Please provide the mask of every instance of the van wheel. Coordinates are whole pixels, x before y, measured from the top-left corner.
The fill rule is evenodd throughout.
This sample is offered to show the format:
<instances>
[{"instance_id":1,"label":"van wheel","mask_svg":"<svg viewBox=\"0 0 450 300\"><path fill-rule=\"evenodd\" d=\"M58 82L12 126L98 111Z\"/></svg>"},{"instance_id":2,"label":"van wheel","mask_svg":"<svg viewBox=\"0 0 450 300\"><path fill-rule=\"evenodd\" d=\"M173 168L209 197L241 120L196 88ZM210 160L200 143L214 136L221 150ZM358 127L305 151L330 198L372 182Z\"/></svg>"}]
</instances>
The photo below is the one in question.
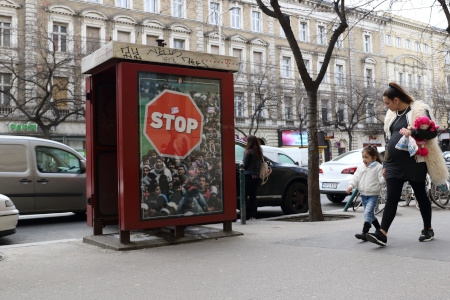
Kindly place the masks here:
<instances>
[{"instance_id":1,"label":"van wheel","mask_svg":"<svg viewBox=\"0 0 450 300\"><path fill-rule=\"evenodd\" d=\"M343 201L345 199L346 195L334 194L327 194L327 196L328 200L334 203L339 203Z\"/></svg>"},{"instance_id":2,"label":"van wheel","mask_svg":"<svg viewBox=\"0 0 450 300\"><path fill-rule=\"evenodd\" d=\"M309 210L308 203L308 189L306 185L300 182L295 182L290 184L286 190L284 194L283 199L281 206L282 210L284 214L292 214L305 213Z\"/></svg>"}]
</instances>

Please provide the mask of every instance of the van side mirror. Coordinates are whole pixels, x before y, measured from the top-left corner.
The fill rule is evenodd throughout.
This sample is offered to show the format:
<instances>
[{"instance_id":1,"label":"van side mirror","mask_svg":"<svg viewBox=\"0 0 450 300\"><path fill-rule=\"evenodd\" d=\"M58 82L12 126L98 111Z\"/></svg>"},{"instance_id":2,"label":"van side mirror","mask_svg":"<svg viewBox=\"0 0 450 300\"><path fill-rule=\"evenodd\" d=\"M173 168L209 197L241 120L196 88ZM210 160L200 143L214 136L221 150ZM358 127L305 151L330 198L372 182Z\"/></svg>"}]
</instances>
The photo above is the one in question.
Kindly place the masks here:
<instances>
[{"instance_id":1,"label":"van side mirror","mask_svg":"<svg viewBox=\"0 0 450 300\"><path fill-rule=\"evenodd\" d=\"M83 174L86 172L86 161L82 160L80 160L80 173Z\"/></svg>"},{"instance_id":2,"label":"van side mirror","mask_svg":"<svg viewBox=\"0 0 450 300\"><path fill-rule=\"evenodd\" d=\"M295 161L295 165L299 166L300 165L298 161Z\"/></svg>"}]
</instances>

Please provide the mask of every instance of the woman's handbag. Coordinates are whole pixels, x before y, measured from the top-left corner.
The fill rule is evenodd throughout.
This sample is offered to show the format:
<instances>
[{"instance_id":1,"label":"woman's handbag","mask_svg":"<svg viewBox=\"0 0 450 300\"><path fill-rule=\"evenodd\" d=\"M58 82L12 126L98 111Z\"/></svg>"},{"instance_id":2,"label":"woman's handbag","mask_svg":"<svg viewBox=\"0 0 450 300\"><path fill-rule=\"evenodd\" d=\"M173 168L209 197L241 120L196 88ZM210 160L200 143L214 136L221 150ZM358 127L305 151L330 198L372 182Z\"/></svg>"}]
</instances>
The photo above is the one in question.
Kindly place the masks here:
<instances>
[{"instance_id":1,"label":"woman's handbag","mask_svg":"<svg viewBox=\"0 0 450 300\"><path fill-rule=\"evenodd\" d=\"M261 186L262 185L263 185L268 181L269 175L270 175L272 171L270 167L267 162L266 162L263 157L260 169Z\"/></svg>"}]
</instances>

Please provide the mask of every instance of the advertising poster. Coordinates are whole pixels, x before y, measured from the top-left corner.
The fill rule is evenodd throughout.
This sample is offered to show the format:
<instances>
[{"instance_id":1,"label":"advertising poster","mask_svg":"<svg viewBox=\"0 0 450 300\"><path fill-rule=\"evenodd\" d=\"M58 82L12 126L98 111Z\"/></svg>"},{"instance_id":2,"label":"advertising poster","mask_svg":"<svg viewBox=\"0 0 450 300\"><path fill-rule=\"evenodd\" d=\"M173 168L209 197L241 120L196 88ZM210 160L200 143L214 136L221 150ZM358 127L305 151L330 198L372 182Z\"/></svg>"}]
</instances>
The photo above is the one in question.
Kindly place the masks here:
<instances>
[{"instance_id":1,"label":"advertising poster","mask_svg":"<svg viewBox=\"0 0 450 300\"><path fill-rule=\"evenodd\" d=\"M223 213L222 192L222 177L221 122L221 82L217 79L198 78L168 74L145 72L139 72L139 99L140 181L141 220L181 217Z\"/></svg>"},{"instance_id":2,"label":"advertising poster","mask_svg":"<svg viewBox=\"0 0 450 300\"><path fill-rule=\"evenodd\" d=\"M307 147L308 145L308 135L306 131L301 132L298 130L283 130L282 133L282 146L294 146Z\"/></svg>"}]
</instances>

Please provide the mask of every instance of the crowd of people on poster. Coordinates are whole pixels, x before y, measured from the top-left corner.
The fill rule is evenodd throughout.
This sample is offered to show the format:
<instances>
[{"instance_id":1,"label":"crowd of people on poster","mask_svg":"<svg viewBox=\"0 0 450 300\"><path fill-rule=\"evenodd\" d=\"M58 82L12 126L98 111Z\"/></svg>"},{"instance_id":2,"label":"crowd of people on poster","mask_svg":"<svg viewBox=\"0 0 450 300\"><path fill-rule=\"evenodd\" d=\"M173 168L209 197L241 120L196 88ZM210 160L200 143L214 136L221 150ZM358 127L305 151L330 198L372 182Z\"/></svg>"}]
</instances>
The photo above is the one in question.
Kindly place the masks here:
<instances>
[{"instance_id":1,"label":"crowd of people on poster","mask_svg":"<svg viewBox=\"0 0 450 300\"><path fill-rule=\"evenodd\" d=\"M195 79L165 74L145 73L140 75L139 86L139 99L141 114L141 154L140 164L141 178L140 187L141 219L193 216L223 212L222 193L222 163L220 109L220 83L217 79L215 84L211 84L212 80ZM203 132L201 142L197 147L184 158L160 156L157 151L148 144L143 136L142 112L145 105L165 90L169 90L189 94L203 115Z\"/></svg>"}]
</instances>

